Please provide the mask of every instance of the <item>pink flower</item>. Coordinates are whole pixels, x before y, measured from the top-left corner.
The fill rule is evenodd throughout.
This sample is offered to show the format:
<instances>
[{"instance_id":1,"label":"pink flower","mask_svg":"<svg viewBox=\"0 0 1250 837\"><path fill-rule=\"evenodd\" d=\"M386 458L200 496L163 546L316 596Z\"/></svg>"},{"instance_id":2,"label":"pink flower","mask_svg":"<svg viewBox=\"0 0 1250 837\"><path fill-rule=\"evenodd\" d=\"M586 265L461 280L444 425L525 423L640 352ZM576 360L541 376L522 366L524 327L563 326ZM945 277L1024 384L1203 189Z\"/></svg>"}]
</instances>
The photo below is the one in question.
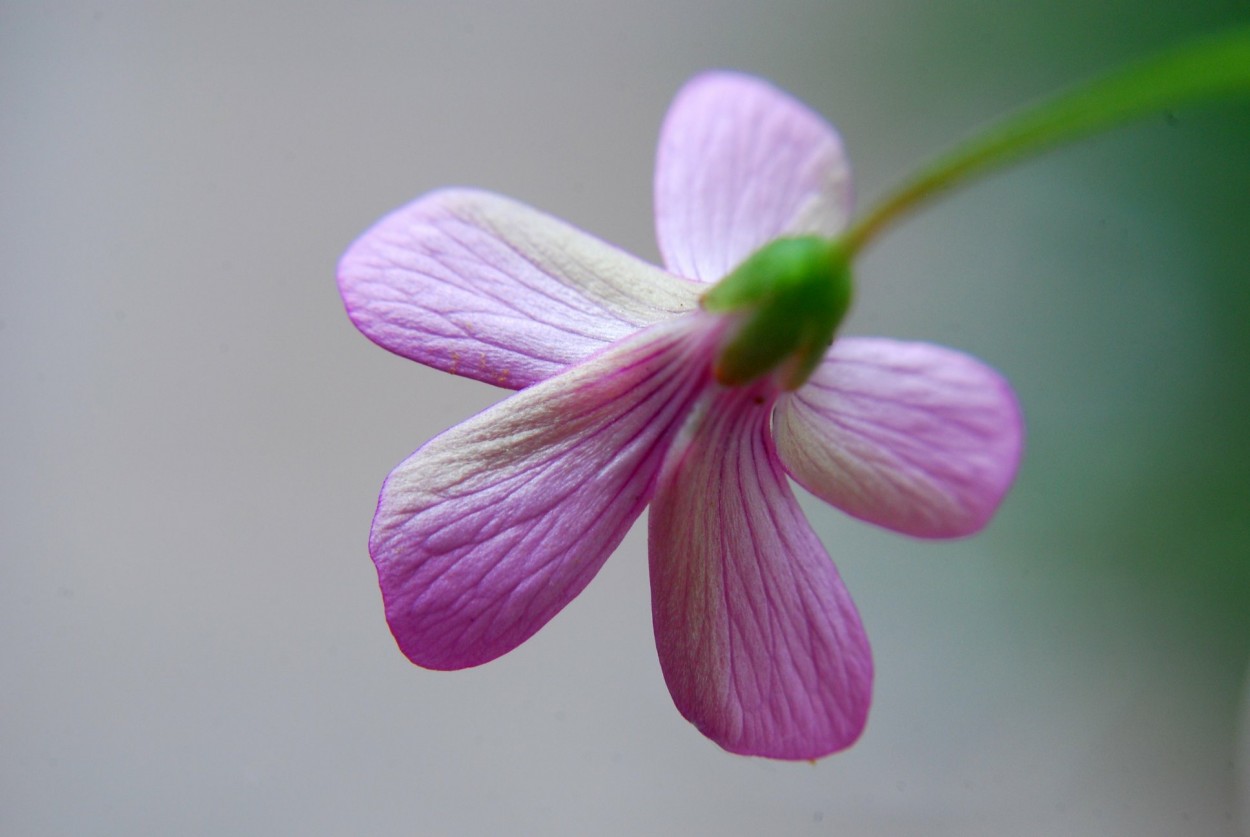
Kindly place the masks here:
<instances>
[{"instance_id":1,"label":"pink flower","mask_svg":"<svg viewBox=\"0 0 1250 837\"><path fill-rule=\"evenodd\" d=\"M927 344L847 337L838 339L806 383L790 392L779 370L737 387L719 384L713 371L743 318L700 309L700 295L761 247L781 237L837 234L849 220L850 174L838 136L821 118L760 79L714 72L692 80L675 100L661 133L656 176L657 231L666 269L652 267L544 214L492 194L466 190L437 191L387 216L354 243L340 263L339 284L349 315L362 332L387 350L443 370L520 391L425 444L392 472L382 489L370 539L391 630L406 656L427 669L457 669L485 663L525 641L583 589L648 503L653 620L663 674L680 712L719 745L732 752L788 759L817 758L853 744L864 728L871 694L872 660L860 619L836 569L797 504L786 477L853 516L911 536L941 538L971 534L986 524L1015 476L1022 426L1013 393L1000 375L966 355Z\"/></svg>"}]
</instances>

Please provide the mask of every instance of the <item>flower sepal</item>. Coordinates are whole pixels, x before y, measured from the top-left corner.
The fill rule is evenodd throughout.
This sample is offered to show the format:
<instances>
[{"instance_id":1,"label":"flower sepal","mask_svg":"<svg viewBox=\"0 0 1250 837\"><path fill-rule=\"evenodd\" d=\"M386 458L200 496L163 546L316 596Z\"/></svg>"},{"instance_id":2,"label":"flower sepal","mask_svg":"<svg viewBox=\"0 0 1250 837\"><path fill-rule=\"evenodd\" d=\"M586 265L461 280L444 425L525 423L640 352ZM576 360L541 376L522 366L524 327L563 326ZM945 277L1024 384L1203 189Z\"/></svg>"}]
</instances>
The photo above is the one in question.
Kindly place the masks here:
<instances>
[{"instance_id":1,"label":"flower sepal","mask_svg":"<svg viewBox=\"0 0 1250 837\"><path fill-rule=\"evenodd\" d=\"M718 355L713 372L720 383L731 386L745 385L768 373L778 372L778 384L787 391L799 388L818 366L832 342L835 331L849 309L853 290L848 258L839 242L813 236L778 239L758 250L702 297L701 306L711 313L742 314L742 322Z\"/></svg>"}]
</instances>

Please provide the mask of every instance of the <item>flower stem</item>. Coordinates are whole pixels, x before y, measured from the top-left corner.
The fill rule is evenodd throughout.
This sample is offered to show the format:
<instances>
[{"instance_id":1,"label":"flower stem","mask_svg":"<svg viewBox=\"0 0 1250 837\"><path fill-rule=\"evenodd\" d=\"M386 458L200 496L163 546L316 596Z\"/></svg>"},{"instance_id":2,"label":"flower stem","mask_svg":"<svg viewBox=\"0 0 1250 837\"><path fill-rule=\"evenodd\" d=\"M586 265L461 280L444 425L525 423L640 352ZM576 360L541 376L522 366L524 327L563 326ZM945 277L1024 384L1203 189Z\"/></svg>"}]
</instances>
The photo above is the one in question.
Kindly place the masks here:
<instances>
[{"instance_id":1,"label":"flower stem","mask_svg":"<svg viewBox=\"0 0 1250 837\"><path fill-rule=\"evenodd\" d=\"M893 221L925 202L995 168L1110 127L1184 104L1205 99L1250 94L1250 26L1191 43L1108 74L1041 102L1007 118L941 156L907 180L861 216L850 227L842 238L848 256L855 255Z\"/></svg>"}]
</instances>

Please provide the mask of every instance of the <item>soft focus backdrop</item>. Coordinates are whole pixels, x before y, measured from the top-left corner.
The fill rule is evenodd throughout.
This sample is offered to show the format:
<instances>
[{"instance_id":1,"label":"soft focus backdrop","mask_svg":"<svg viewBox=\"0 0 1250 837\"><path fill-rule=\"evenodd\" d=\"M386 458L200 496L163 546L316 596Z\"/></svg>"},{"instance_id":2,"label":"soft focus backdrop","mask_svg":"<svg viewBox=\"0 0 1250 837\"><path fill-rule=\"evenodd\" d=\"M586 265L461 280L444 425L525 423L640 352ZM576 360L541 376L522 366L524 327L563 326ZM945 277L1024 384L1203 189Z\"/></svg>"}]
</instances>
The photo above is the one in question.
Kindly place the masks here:
<instances>
[{"instance_id":1,"label":"soft focus backdrop","mask_svg":"<svg viewBox=\"0 0 1250 837\"><path fill-rule=\"evenodd\" d=\"M1029 419L1028 453L1017 486L991 528L969 541L933 545L878 532L811 501L810 515L854 594L874 644L878 676L870 727L855 749L812 765L734 758L706 741L671 706L652 647L643 529L637 528L584 595L520 650L477 671L432 674L407 664L388 634L365 542L377 489L389 469L424 440L505 394L428 370L374 348L347 323L333 281L338 254L377 217L430 188L461 184L493 189L546 210L652 260L651 155L670 96L697 70L726 66L764 75L826 115L843 131L865 201L923 158L1011 106L1185 37L1250 18L1246 0L1021 2L562 0L498 3L0 3L0 832L9 835L543 834L1228 835L1250 832L1245 682L1250 650L1250 244L1250 106L1183 109L1059 152L963 192L888 235L863 261L851 331L932 340L976 353L1013 379Z\"/></svg>"}]
</instances>

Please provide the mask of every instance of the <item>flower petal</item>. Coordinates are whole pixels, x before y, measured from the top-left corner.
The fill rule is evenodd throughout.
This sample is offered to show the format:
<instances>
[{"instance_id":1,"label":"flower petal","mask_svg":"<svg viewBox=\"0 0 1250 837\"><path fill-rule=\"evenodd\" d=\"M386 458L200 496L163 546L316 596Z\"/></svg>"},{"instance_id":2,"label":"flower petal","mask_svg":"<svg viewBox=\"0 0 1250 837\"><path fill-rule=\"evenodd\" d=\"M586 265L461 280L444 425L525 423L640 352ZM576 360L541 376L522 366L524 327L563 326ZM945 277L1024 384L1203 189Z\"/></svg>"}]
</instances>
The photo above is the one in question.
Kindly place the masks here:
<instances>
[{"instance_id":1,"label":"flower petal","mask_svg":"<svg viewBox=\"0 0 1250 837\"><path fill-rule=\"evenodd\" d=\"M658 149L655 194L657 236L666 266L677 274L707 282L719 280L762 245L778 237L808 233L832 236L842 229L850 215L852 198L850 169L838 134L818 114L760 79L735 73L713 72L697 76L680 90L664 122Z\"/></svg>"},{"instance_id":2,"label":"flower petal","mask_svg":"<svg viewBox=\"0 0 1250 837\"><path fill-rule=\"evenodd\" d=\"M650 564L656 641L666 682L680 712L721 747L737 753L787 759L817 758L852 745L864 727L870 700L872 671L870 650L857 613L836 569L796 503L767 430L770 406L754 387L721 391L684 448L675 447L667 460L650 514Z\"/></svg>"},{"instance_id":3,"label":"flower petal","mask_svg":"<svg viewBox=\"0 0 1250 837\"><path fill-rule=\"evenodd\" d=\"M663 455L708 377L716 321L698 314L667 323L628 338L590 360L523 391L431 440L394 470L383 487L370 540L391 628L403 652L416 664L435 669L465 668L497 658L532 635L585 587L649 500Z\"/></svg>"},{"instance_id":4,"label":"flower petal","mask_svg":"<svg viewBox=\"0 0 1250 837\"><path fill-rule=\"evenodd\" d=\"M1023 426L1019 408L1009 384L996 372L968 355L938 346L881 339L847 338L838 340L820 367L802 388L780 399L774 422L778 450L790 474L814 495L858 518L909 535L933 539L970 535L986 525L1014 479L1021 453Z\"/></svg>"},{"instance_id":5,"label":"flower petal","mask_svg":"<svg viewBox=\"0 0 1250 837\"><path fill-rule=\"evenodd\" d=\"M694 308L699 288L653 267L547 215L497 195L471 190L444 190L427 195L383 218L350 247L339 264L339 287L350 317L365 335L388 350L439 369L516 390L543 379L633 331Z\"/></svg>"}]
</instances>

